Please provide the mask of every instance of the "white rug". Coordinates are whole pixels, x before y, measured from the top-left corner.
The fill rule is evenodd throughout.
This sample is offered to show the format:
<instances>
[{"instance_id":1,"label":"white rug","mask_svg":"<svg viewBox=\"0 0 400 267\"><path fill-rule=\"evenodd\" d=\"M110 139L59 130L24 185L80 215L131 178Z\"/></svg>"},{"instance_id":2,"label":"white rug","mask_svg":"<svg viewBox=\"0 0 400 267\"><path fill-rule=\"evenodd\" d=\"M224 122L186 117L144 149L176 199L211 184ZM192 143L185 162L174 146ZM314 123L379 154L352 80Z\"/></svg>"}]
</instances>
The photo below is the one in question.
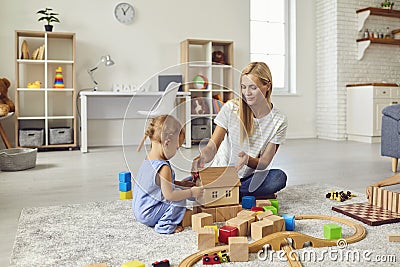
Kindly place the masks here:
<instances>
[{"instance_id":1,"label":"white rug","mask_svg":"<svg viewBox=\"0 0 400 267\"><path fill-rule=\"evenodd\" d=\"M149 266L157 260L169 259L172 266L177 266L181 260L197 251L196 233L188 227L184 232L171 235L162 235L155 233L153 229L138 223L132 216L131 201L114 201L61 206L26 208L22 210L11 259L10 266L84 266L85 264L105 262L110 266L120 266L125 262L137 259ZM364 240L350 245L345 249L341 250L335 247L331 248L309 248L297 250L304 266L385 266L398 266L400 262L400 243L387 242L387 234L400 234L400 223L371 227L360 222L367 230L367 236ZM365 195L355 192L358 196L345 202L341 203L325 198L325 194L331 190L349 190L349 188L340 188L323 185L303 185L301 186L290 186L278 193L278 199L280 203L280 214L319 214L349 218L331 210L332 206L366 201ZM250 262L222 264L224 266L264 266L268 265L279 266L289 266L284 257L282 260L276 252L265 261L258 258L256 254L250 254ZM323 238L323 225L328 221L314 220L296 221L296 231L311 235L316 237ZM342 224L344 237L354 234L353 230ZM390 255L396 257L396 262L389 263ZM196 266L204 266L200 262Z\"/></svg>"}]
</instances>

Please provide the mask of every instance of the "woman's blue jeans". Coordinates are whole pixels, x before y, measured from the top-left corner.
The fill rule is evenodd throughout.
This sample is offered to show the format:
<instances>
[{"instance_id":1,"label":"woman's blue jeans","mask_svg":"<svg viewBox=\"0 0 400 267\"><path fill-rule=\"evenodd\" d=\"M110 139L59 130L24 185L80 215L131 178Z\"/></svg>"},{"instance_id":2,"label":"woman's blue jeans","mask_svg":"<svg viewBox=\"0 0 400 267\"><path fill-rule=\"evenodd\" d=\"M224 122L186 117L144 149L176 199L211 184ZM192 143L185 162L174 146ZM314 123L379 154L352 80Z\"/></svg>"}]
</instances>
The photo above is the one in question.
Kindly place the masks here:
<instances>
[{"instance_id":1,"label":"woman's blue jeans","mask_svg":"<svg viewBox=\"0 0 400 267\"><path fill-rule=\"evenodd\" d=\"M241 185L239 190L240 194L240 200L244 196L248 195L257 196L264 196L274 194L282 189L286 186L287 176L282 170L278 169L272 169L264 171L257 171L252 175L241 179Z\"/></svg>"}]
</instances>

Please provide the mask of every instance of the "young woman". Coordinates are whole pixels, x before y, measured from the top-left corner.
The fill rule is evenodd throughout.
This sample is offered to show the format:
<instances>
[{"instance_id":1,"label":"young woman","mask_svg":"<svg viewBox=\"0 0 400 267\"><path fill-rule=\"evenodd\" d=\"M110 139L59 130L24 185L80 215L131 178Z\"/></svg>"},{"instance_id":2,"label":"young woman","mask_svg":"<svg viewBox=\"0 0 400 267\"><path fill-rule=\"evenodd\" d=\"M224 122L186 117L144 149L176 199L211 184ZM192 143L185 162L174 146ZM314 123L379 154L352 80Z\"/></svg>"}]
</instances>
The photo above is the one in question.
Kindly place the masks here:
<instances>
[{"instance_id":1,"label":"young woman","mask_svg":"<svg viewBox=\"0 0 400 267\"><path fill-rule=\"evenodd\" d=\"M214 120L216 127L211 138L205 147L201 150L200 155L193 160L192 167L193 171L203 168L205 164L211 162L211 166L222 166L235 165L241 180L240 195L266 196L277 192L286 186L286 174L281 170L268 168L280 144L285 140L287 125L287 117L274 107L270 100L272 89L272 76L269 67L263 62L252 62L242 70L240 79L241 91L241 97L228 101L222 108Z\"/></svg>"},{"instance_id":2,"label":"young woman","mask_svg":"<svg viewBox=\"0 0 400 267\"><path fill-rule=\"evenodd\" d=\"M175 181L175 174L168 160L175 156L177 149L182 145L184 138L184 134L183 129L178 121L170 115L162 115L152 119L151 120L146 130L145 135L138 149L139 150L148 136L151 141L151 149L139 170L136 178L133 193L133 212L136 219L140 222L146 225L154 228L156 232L164 234L169 234L183 231L183 227L180 226L186 210L186 199L191 198L195 198L201 196L204 190L203 188L194 186L189 182L185 182ZM177 186L193 186L186 189L177 188Z\"/></svg>"}]
</instances>

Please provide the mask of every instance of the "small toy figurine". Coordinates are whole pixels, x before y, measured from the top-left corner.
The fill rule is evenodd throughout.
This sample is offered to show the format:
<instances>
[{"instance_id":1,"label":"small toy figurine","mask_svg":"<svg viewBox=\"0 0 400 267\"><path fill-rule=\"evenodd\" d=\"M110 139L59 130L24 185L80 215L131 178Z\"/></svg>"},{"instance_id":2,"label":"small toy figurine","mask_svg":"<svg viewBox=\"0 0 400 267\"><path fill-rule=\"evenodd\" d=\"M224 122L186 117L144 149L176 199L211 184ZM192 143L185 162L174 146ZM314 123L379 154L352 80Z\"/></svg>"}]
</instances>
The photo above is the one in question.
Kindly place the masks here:
<instances>
[{"instance_id":1,"label":"small toy figurine","mask_svg":"<svg viewBox=\"0 0 400 267\"><path fill-rule=\"evenodd\" d=\"M155 261L157 262L152 263L152 267L170 267L170 264L169 260L166 259L162 261Z\"/></svg>"},{"instance_id":2,"label":"small toy figurine","mask_svg":"<svg viewBox=\"0 0 400 267\"><path fill-rule=\"evenodd\" d=\"M217 253L213 253L215 254L211 256L212 255L205 254L202 258L203 264L206 265L221 264L220 259Z\"/></svg>"},{"instance_id":3,"label":"small toy figurine","mask_svg":"<svg viewBox=\"0 0 400 267\"><path fill-rule=\"evenodd\" d=\"M230 259L228 255L227 254L226 250L225 250L218 252L219 258L220 256L220 261L221 263L225 263L230 262Z\"/></svg>"},{"instance_id":4,"label":"small toy figurine","mask_svg":"<svg viewBox=\"0 0 400 267\"><path fill-rule=\"evenodd\" d=\"M339 202L342 202L356 196L357 195L353 194L349 191L348 191L345 193L344 191L336 192L332 190L330 190L332 191L326 194L326 198L328 198L332 200L335 200Z\"/></svg>"}]
</instances>

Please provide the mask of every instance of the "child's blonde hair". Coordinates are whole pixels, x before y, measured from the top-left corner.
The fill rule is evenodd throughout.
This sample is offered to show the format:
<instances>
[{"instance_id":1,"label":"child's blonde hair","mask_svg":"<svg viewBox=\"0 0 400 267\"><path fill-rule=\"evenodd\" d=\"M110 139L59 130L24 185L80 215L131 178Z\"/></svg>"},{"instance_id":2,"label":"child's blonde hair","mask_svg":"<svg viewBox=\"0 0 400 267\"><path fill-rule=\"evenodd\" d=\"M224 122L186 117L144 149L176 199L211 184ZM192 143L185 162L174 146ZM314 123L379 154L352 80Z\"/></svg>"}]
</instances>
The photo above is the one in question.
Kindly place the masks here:
<instances>
[{"instance_id":1,"label":"child's blonde hair","mask_svg":"<svg viewBox=\"0 0 400 267\"><path fill-rule=\"evenodd\" d=\"M144 136L141 141L138 147L137 151L140 151L144 143L146 138L149 137L151 141L156 142L162 143L162 141L166 140L169 136L174 135L179 135L179 145L182 145L185 135L184 129L181 124L177 119L172 116L168 115L161 115L151 119L146 129Z\"/></svg>"}]
</instances>

